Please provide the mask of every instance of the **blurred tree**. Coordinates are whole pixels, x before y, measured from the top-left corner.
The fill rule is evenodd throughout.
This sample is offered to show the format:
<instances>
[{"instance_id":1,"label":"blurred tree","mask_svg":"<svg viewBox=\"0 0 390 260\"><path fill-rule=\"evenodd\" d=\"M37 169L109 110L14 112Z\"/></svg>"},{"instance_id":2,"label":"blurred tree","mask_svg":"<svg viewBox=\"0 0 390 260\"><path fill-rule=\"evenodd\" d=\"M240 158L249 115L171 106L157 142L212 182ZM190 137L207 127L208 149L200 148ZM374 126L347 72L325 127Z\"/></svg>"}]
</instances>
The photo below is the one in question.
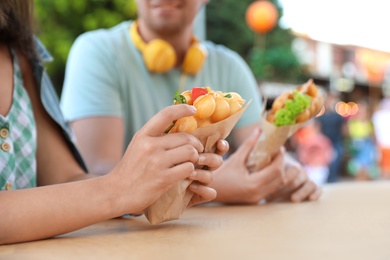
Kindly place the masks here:
<instances>
[{"instance_id":1,"label":"blurred tree","mask_svg":"<svg viewBox=\"0 0 390 260\"><path fill-rule=\"evenodd\" d=\"M307 76L305 68L300 63L297 56L293 52L291 48L291 43L295 37L290 30L284 29L278 25L271 31L265 35L257 34L250 30L245 21L245 14L248 7L254 0L220 0L216 1L210 1L206 9L207 39L217 43L222 44L238 52L249 64L256 78L260 81L277 81L295 83L299 83ZM279 5L277 0L270 0L277 7L280 18L282 15L282 10Z\"/></svg>"},{"instance_id":2,"label":"blurred tree","mask_svg":"<svg viewBox=\"0 0 390 260\"><path fill-rule=\"evenodd\" d=\"M124 20L132 19L136 17L136 6L134 0L90 0L86 1L82 0L34 0L37 26L37 34L54 58L53 62L47 65L48 72L58 92L60 92L63 83L66 61L70 48L77 36L86 31L93 30L99 28L108 28L113 26Z\"/></svg>"},{"instance_id":3,"label":"blurred tree","mask_svg":"<svg viewBox=\"0 0 390 260\"><path fill-rule=\"evenodd\" d=\"M232 0L219 0L215 1L209 1L209 2L206 8L206 35L207 39L219 44L222 44L236 51L244 57L248 54L249 50L253 47L253 33L246 24L245 19L245 13L247 8L253 0L242 0L238 1Z\"/></svg>"}]
</instances>

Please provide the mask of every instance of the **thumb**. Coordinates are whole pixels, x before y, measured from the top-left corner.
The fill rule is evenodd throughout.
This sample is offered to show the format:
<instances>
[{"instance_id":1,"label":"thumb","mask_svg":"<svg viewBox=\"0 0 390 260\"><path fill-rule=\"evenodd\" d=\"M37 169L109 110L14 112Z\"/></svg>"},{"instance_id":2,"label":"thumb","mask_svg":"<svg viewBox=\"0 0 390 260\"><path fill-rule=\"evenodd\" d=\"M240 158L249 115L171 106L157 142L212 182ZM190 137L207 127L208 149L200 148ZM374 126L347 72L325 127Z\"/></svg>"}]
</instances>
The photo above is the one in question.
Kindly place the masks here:
<instances>
[{"instance_id":1,"label":"thumb","mask_svg":"<svg viewBox=\"0 0 390 260\"><path fill-rule=\"evenodd\" d=\"M250 136L241 144L239 148L236 152L237 156L239 156L242 160L242 161L246 162L250 154L250 153L254 148L256 144L258 139L259 139L260 135L261 132L259 128L256 128Z\"/></svg>"},{"instance_id":2,"label":"thumb","mask_svg":"<svg viewBox=\"0 0 390 260\"><path fill-rule=\"evenodd\" d=\"M160 136L170 125L174 121L180 118L193 115L196 113L196 108L193 106L185 104L180 104L176 105L173 105L166 107L160 111L153 117L142 127L141 131L145 134L152 136Z\"/></svg>"}]
</instances>

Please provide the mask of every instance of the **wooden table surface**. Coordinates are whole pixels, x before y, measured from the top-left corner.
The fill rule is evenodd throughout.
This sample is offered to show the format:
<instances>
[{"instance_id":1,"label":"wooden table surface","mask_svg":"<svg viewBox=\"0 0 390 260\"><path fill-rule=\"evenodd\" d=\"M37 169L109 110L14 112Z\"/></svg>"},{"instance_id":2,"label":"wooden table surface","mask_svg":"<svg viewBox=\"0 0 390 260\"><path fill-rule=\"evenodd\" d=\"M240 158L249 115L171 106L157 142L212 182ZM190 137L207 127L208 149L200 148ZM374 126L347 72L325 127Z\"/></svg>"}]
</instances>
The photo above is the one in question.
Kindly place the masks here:
<instances>
[{"instance_id":1,"label":"wooden table surface","mask_svg":"<svg viewBox=\"0 0 390 260\"><path fill-rule=\"evenodd\" d=\"M325 186L323 195L319 201L296 204L290 203L279 203L250 206L227 206L213 205L190 208L186 210L180 219L153 226L143 217L129 217L107 221L51 239L5 246L0 246L0 259L205 259L366 259L390 259L390 180L381 182L369 182L341 183Z\"/></svg>"}]
</instances>

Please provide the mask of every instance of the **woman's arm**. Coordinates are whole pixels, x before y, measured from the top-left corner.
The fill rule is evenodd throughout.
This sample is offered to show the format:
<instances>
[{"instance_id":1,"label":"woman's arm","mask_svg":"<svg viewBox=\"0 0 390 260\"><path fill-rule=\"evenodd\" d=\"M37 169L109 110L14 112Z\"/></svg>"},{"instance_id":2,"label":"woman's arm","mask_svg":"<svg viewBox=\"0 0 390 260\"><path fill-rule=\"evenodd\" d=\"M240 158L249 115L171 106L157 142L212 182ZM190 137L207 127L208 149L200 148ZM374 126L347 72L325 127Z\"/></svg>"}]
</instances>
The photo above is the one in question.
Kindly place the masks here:
<instances>
[{"instance_id":1,"label":"woman's arm","mask_svg":"<svg viewBox=\"0 0 390 260\"><path fill-rule=\"evenodd\" d=\"M7 191L0 192L0 202L3 214L0 223L0 244L20 242L41 239L65 233L108 219L120 216L127 213L141 212L155 201L174 184L184 179L188 178L202 182L210 182L212 173L203 169L199 171L195 169L194 164L206 165L213 168L218 168L222 163L222 157L215 154L199 154L203 151L203 147L199 140L190 134L178 133L161 136L162 132L176 119L194 114L193 107L185 105L178 105L168 107L161 111L146 124L134 137L127 149L124 156L117 166L105 176L90 179L21 190ZM40 166L40 175L44 175L43 180L49 175L57 175L61 173L71 176L77 176L81 171L70 154L56 152L69 159L66 163L63 158L55 163L42 159L38 163L49 163L48 167ZM206 202L216 198L215 190L202 185L194 185L189 188L198 194L196 203ZM62 177L49 177L48 179L62 180ZM78 174L67 174L75 169ZM57 147L60 152L63 147Z\"/></svg>"},{"instance_id":2,"label":"woman's arm","mask_svg":"<svg viewBox=\"0 0 390 260\"><path fill-rule=\"evenodd\" d=\"M0 192L0 204L3 212L0 223L0 244L28 241L46 238L65 233L108 219L120 216L127 213L141 212L156 200L175 183L186 178L190 178L202 182L207 183L211 181L211 171L199 170L194 169L194 163L214 168L218 168L222 163L222 156L214 154L203 154L206 158L202 159L199 155L203 150L202 144L194 136L184 133L161 135L171 122L181 117L195 114L193 107L185 105L178 105L169 107L161 111L146 124L134 137L127 149L124 156L114 169L104 176L78 181L72 180L88 178L70 152L57 126L44 110L41 103L29 71L22 66L26 88L32 101L38 132L38 148L37 152L38 162L38 182L42 187ZM196 204L215 199L215 190L204 186L189 187L198 194Z\"/></svg>"}]
</instances>

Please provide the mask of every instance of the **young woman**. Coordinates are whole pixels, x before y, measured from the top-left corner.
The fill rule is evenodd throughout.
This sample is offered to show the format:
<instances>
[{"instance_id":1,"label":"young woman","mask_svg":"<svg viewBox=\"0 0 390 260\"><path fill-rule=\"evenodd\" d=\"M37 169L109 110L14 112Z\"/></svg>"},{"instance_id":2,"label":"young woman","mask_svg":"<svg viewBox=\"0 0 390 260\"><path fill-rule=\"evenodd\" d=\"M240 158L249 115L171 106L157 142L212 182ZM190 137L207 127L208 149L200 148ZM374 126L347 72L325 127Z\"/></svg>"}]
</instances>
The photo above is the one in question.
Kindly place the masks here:
<instances>
[{"instance_id":1,"label":"young woman","mask_svg":"<svg viewBox=\"0 0 390 260\"><path fill-rule=\"evenodd\" d=\"M2 213L0 219L0 244L37 240L69 232L98 222L130 213L139 213L160 197L170 186L183 179L190 178L198 181L189 188L196 194L188 206L215 199L216 193L214 189L204 186L212 180L212 171L222 165L222 156L228 149L228 144L224 140L219 141L217 154L202 154L203 147L199 140L188 134L182 133L161 135L172 121L184 116L194 115L195 111L191 106L181 105L167 107L154 116L134 137L120 162L107 175L93 178L92 174L86 174L86 169L74 144L72 135L59 110L57 97L42 64L52 58L33 35L32 22L32 0L2 0L0 6L0 194L0 205ZM194 164L207 166L207 170L195 169Z\"/></svg>"}]
</instances>

